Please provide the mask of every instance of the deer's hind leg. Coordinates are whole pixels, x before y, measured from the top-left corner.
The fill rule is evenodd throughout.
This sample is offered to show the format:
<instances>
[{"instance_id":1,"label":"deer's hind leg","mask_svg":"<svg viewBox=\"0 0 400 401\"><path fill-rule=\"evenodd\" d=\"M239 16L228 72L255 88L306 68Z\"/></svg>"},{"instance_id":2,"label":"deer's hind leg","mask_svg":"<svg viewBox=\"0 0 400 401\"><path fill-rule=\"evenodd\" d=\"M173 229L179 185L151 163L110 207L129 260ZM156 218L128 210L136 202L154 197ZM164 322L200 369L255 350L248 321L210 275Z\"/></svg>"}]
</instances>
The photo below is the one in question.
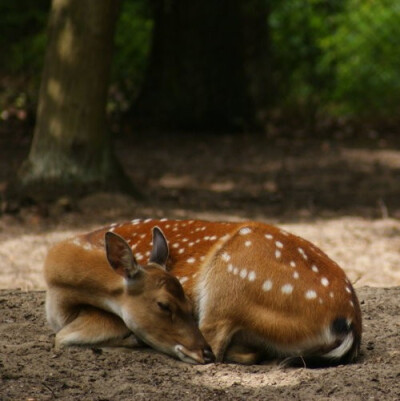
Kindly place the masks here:
<instances>
[{"instance_id":1,"label":"deer's hind leg","mask_svg":"<svg viewBox=\"0 0 400 401\"><path fill-rule=\"evenodd\" d=\"M67 324L56 334L55 345L56 349L62 346L80 345L87 346L120 347L136 347L141 345L132 332L126 326L122 320L117 316L111 313L89 306L84 306L79 312L75 318Z\"/></svg>"}]
</instances>

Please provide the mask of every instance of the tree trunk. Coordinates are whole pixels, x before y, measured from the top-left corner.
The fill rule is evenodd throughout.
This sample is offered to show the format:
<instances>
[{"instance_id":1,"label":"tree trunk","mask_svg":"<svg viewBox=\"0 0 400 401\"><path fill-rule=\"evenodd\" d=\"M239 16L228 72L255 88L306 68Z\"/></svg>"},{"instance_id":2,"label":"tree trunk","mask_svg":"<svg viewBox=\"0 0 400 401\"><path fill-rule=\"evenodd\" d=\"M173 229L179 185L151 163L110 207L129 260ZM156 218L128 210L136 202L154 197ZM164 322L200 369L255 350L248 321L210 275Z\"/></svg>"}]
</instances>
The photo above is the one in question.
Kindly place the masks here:
<instances>
[{"instance_id":1,"label":"tree trunk","mask_svg":"<svg viewBox=\"0 0 400 401\"><path fill-rule=\"evenodd\" d=\"M131 112L134 121L139 127L163 130L236 131L254 127L256 120L256 105L260 105L261 98L253 86L256 80L252 74L256 72L266 74L258 67L266 61L267 27L267 10L265 0L252 0L245 2L238 0L152 0L154 16L154 26L152 46L147 74L141 93ZM252 40L260 41L256 45Z\"/></svg>"},{"instance_id":2,"label":"tree trunk","mask_svg":"<svg viewBox=\"0 0 400 401\"><path fill-rule=\"evenodd\" d=\"M19 176L21 187L46 197L66 193L84 193L94 189L110 189L121 190L129 188L129 184L112 151L106 117L106 104L112 54L114 32L119 10L119 2L114 0L93 1L89 0L53 0L50 15L48 40L39 98L36 123L32 145L28 158L23 165Z\"/></svg>"}]
</instances>

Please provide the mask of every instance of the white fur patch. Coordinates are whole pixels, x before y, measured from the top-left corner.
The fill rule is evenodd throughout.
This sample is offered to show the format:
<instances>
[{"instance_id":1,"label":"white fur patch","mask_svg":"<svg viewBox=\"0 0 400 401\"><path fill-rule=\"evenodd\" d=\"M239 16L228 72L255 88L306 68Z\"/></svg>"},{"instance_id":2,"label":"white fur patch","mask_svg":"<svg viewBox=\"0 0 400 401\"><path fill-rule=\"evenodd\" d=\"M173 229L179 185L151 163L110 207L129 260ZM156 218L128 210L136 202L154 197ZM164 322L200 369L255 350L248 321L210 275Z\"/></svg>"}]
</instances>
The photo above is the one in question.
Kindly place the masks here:
<instances>
[{"instance_id":1,"label":"white fur patch","mask_svg":"<svg viewBox=\"0 0 400 401\"><path fill-rule=\"evenodd\" d=\"M353 344L354 339L353 334L351 331L345 338L341 344L338 347L323 355L324 358L328 358L339 359L349 351Z\"/></svg>"},{"instance_id":2,"label":"white fur patch","mask_svg":"<svg viewBox=\"0 0 400 401\"><path fill-rule=\"evenodd\" d=\"M268 280L264 281L264 282L262 286L263 291L265 291L266 292L271 290L273 285L272 281L271 280Z\"/></svg>"},{"instance_id":3,"label":"white fur patch","mask_svg":"<svg viewBox=\"0 0 400 401\"><path fill-rule=\"evenodd\" d=\"M254 281L256 278L256 273L254 271L250 271L248 275L248 277L247 277L250 282Z\"/></svg>"}]
</instances>

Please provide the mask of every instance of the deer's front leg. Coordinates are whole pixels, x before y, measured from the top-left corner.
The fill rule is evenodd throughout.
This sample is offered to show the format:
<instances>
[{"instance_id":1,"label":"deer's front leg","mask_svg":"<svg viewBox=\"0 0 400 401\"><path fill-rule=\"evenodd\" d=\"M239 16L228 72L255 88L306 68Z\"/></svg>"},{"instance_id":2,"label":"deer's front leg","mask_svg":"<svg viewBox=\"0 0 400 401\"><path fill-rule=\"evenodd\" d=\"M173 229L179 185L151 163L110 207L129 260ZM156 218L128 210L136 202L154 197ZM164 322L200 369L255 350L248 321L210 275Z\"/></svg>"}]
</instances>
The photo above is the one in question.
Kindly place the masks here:
<instances>
[{"instance_id":1,"label":"deer's front leg","mask_svg":"<svg viewBox=\"0 0 400 401\"><path fill-rule=\"evenodd\" d=\"M114 347L135 347L141 345L136 338L119 317L110 313L94 308L89 307L80 311L77 317L64 327L56 334L55 347L60 348L61 346L80 345L92 346L91 345Z\"/></svg>"},{"instance_id":2,"label":"deer's front leg","mask_svg":"<svg viewBox=\"0 0 400 401\"><path fill-rule=\"evenodd\" d=\"M200 330L207 342L210 346L215 356L215 362L222 362L224 359L225 353L230 343L235 331L233 323L229 320L223 319L217 320L210 316L206 316L202 321L200 325Z\"/></svg>"}]
</instances>

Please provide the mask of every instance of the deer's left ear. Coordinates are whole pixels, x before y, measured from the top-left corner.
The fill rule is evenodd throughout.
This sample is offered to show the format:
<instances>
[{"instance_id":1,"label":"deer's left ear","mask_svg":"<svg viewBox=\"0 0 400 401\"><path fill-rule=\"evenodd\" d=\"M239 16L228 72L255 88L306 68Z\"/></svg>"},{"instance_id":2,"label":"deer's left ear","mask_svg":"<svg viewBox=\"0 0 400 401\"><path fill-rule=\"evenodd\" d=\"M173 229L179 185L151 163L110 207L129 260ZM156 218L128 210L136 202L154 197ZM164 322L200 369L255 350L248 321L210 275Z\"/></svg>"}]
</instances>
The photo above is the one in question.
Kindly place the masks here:
<instances>
[{"instance_id":1,"label":"deer's left ear","mask_svg":"<svg viewBox=\"0 0 400 401\"><path fill-rule=\"evenodd\" d=\"M127 242L120 236L112 232L107 232L105 235L105 242L106 254L108 261L110 265L114 270L114 271L122 276L126 279L133 279L134 277L138 277L138 273L139 273L141 269L132 253L131 249Z\"/></svg>"},{"instance_id":2,"label":"deer's left ear","mask_svg":"<svg viewBox=\"0 0 400 401\"><path fill-rule=\"evenodd\" d=\"M152 236L153 234L153 246L149 260L150 263L155 263L161 266L166 270L166 263L168 259L169 255L169 250L167 241L163 233L160 228L156 226L153 229Z\"/></svg>"}]
</instances>

